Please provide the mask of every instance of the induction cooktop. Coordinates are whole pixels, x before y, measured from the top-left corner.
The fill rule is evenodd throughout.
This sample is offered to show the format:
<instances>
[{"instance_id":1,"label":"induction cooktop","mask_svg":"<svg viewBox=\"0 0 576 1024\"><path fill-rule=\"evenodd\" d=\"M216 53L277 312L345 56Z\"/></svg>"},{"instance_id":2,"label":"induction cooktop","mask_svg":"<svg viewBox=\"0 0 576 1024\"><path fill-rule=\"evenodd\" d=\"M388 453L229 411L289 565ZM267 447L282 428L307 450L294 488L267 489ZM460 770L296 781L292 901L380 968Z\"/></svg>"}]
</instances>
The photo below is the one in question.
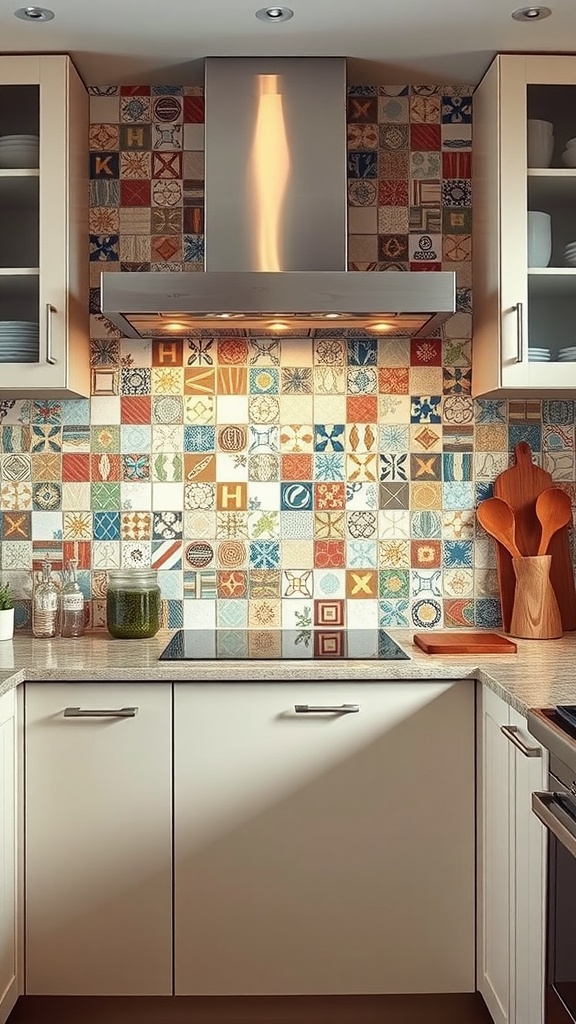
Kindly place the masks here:
<instances>
[{"instance_id":1,"label":"induction cooktop","mask_svg":"<svg viewBox=\"0 0 576 1024\"><path fill-rule=\"evenodd\" d=\"M158 660L203 660L222 659L229 660L252 659L354 659L409 660L409 655L382 629L300 629L296 630L232 629L221 628L214 630L178 630L161 654Z\"/></svg>"}]
</instances>

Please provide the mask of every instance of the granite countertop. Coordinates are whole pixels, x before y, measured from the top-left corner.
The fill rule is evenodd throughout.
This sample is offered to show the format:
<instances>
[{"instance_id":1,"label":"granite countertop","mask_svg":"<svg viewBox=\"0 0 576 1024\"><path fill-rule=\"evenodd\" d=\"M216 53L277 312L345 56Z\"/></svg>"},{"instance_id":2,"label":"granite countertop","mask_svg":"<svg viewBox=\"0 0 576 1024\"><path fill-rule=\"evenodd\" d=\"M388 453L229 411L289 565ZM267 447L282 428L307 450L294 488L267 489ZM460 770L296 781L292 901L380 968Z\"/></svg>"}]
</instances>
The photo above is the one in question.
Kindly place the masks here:
<instances>
[{"instance_id":1,"label":"granite countertop","mask_svg":"<svg viewBox=\"0 0 576 1024\"><path fill-rule=\"evenodd\" d=\"M272 660L159 662L158 657L175 630L163 630L150 640L128 641L114 639L106 632L93 632L80 639L38 640L29 635L17 634L12 641L0 642L0 695L24 681L138 681L147 682L166 681L217 682L230 680L243 681L361 681L470 678L486 684L523 715L529 708L576 702L576 633L569 633L559 640L539 641L517 640L518 654L481 655L426 655L412 643L413 630L388 630L390 636L410 655L410 660Z\"/></svg>"}]
</instances>

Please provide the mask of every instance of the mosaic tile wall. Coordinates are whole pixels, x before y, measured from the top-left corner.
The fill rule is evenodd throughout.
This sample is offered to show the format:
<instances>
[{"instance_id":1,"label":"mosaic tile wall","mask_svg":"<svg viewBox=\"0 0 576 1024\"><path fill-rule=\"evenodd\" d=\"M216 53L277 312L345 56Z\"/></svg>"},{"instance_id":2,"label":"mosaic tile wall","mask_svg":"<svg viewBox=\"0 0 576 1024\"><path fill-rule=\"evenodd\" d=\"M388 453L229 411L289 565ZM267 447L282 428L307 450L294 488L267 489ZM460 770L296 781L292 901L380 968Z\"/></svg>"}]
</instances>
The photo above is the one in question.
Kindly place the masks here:
<instances>
[{"instance_id":1,"label":"mosaic tile wall","mask_svg":"<svg viewBox=\"0 0 576 1024\"><path fill-rule=\"evenodd\" d=\"M47 553L56 567L76 555L92 626L104 626L106 569L119 566L155 565L164 596L164 622L171 627L245 626L497 626L499 621L493 542L474 527L474 507L507 464L515 441L528 440L537 458L571 494L574 490L574 404L565 402L471 400L471 90L416 86L353 89L349 98L350 270L455 270L459 308L439 337L418 341L401 338L326 337L284 340L225 338L169 342L123 340L100 313L99 280L101 271L202 271L203 250L203 100L199 89L92 87L90 136L92 396L89 401L2 402L2 572L18 596L17 621L28 625L31 571Z\"/></svg>"}]
</instances>

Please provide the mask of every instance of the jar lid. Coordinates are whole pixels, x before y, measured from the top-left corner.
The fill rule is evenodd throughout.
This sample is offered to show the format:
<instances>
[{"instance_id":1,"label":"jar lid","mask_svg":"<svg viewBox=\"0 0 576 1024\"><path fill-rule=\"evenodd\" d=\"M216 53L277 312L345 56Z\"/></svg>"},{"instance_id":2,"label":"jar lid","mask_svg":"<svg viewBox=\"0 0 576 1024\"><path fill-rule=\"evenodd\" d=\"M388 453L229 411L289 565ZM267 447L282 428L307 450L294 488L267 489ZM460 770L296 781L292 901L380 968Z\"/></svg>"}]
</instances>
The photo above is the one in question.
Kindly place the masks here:
<instances>
[{"instance_id":1,"label":"jar lid","mask_svg":"<svg viewBox=\"0 0 576 1024\"><path fill-rule=\"evenodd\" d=\"M126 567L128 568L114 569L108 569L108 577L115 580L132 579L149 579L157 577L157 570L149 567L143 568L135 567Z\"/></svg>"}]
</instances>

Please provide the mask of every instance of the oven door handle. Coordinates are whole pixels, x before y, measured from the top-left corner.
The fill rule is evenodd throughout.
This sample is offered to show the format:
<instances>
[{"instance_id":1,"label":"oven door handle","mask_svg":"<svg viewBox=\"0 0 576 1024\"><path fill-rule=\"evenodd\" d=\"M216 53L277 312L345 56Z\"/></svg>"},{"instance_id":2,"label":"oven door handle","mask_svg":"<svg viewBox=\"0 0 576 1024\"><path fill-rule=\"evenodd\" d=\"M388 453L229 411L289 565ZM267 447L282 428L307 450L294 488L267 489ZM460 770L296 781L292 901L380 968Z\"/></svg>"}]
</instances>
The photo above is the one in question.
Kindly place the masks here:
<instances>
[{"instance_id":1,"label":"oven door handle","mask_svg":"<svg viewBox=\"0 0 576 1024\"><path fill-rule=\"evenodd\" d=\"M572 856L576 857L576 821L561 808L553 793L545 792L533 792L532 797L532 809L541 822L553 833L556 838L568 851Z\"/></svg>"}]
</instances>

